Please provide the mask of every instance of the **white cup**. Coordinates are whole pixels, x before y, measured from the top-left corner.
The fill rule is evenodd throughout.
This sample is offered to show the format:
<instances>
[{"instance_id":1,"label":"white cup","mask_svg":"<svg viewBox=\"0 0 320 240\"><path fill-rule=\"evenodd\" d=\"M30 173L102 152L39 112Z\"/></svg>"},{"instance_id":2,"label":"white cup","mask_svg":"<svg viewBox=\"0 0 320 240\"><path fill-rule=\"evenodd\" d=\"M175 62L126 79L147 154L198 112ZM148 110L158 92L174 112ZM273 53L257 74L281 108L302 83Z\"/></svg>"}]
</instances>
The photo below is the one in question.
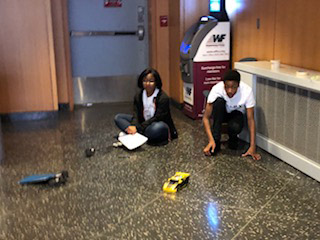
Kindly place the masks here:
<instances>
[{"instance_id":1,"label":"white cup","mask_svg":"<svg viewBox=\"0 0 320 240\"><path fill-rule=\"evenodd\" d=\"M271 63L271 68L272 70L276 70L280 68L280 60L272 60L270 61Z\"/></svg>"}]
</instances>

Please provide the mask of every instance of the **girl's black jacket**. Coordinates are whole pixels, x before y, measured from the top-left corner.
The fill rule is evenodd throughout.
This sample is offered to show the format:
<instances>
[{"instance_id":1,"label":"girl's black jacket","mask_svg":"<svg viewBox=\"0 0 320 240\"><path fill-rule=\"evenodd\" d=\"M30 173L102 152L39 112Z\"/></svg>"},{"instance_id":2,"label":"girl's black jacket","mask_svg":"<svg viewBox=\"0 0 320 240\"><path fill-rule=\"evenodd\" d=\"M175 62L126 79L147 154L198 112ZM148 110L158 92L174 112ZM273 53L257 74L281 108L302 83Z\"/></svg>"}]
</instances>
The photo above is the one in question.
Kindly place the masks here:
<instances>
[{"instance_id":1,"label":"girl's black jacket","mask_svg":"<svg viewBox=\"0 0 320 240\"><path fill-rule=\"evenodd\" d=\"M174 139L178 137L178 134L172 119L170 111L170 102L169 98L165 92L160 89L158 94L157 95L154 100L156 109L153 117L146 121L145 120L143 114L143 103L142 96L143 90L136 94L134 98L134 115L132 123L132 125L136 126L138 132L143 133L148 126L154 122L162 121L164 122L169 126L170 130L171 139Z\"/></svg>"}]
</instances>

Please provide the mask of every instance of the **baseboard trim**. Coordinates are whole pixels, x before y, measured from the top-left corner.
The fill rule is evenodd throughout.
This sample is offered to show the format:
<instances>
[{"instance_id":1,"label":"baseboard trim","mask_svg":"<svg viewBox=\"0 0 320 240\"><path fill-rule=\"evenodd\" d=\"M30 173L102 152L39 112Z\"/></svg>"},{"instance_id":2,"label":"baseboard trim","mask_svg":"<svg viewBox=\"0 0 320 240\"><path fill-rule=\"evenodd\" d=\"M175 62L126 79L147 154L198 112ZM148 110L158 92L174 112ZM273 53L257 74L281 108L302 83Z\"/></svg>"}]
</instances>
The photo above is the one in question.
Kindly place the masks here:
<instances>
[{"instance_id":1,"label":"baseboard trim","mask_svg":"<svg viewBox=\"0 0 320 240\"><path fill-rule=\"evenodd\" d=\"M56 111L49 111L47 112L28 112L16 113L4 114L0 114L1 120L1 121L6 122L12 122L25 121L44 120L57 118L58 114L58 112Z\"/></svg>"},{"instance_id":2,"label":"baseboard trim","mask_svg":"<svg viewBox=\"0 0 320 240\"><path fill-rule=\"evenodd\" d=\"M258 146L271 154L275 156L294 167L304 173L308 175L316 180L320 182L320 164L319 164L308 158L282 145L278 143L259 134L258 133L256 139L257 143L257 147Z\"/></svg>"},{"instance_id":3,"label":"baseboard trim","mask_svg":"<svg viewBox=\"0 0 320 240\"><path fill-rule=\"evenodd\" d=\"M70 109L70 105L67 103L59 103L58 105L59 111L69 111Z\"/></svg>"},{"instance_id":4,"label":"baseboard trim","mask_svg":"<svg viewBox=\"0 0 320 240\"><path fill-rule=\"evenodd\" d=\"M291 149L276 142L262 135L257 133L256 136L256 142L257 146L261 148L271 154L309 176L316 180L320 182L320 164L317 163L303 155L296 152ZM239 136L243 141L249 142L249 132L244 129Z\"/></svg>"}]
</instances>

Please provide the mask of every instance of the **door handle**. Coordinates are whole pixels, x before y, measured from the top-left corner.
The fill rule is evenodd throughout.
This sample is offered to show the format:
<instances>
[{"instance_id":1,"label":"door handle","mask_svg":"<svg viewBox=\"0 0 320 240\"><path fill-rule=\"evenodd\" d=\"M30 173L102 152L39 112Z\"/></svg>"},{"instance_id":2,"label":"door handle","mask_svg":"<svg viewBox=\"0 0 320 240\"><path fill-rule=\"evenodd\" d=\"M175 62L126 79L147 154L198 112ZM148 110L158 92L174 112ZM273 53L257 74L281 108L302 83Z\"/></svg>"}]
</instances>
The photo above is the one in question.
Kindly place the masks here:
<instances>
[{"instance_id":1,"label":"door handle","mask_svg":"<svg viewBox=\"0 0 320 240\"><path fill-rule=\"evenodd\" d=\"M143 25L139 25L138 28L137 32L138 40L142 41L144 39L145 31L144 26Z\"/></svg>"},{"instance_id":2,"label":"door handle","mask_svg":"<svg viewBox=\"0 0 320 240\"><path fill-rule=\"evenodd\" d=\"M145 31L144 26L140 25L139 24L137 31L70 31L70 36L73 37L81 37L100 36L119 36L130 35L134 35L138 36L138 40L140 40L140 41L144 39Z\"/></svg>"}]
</instances>

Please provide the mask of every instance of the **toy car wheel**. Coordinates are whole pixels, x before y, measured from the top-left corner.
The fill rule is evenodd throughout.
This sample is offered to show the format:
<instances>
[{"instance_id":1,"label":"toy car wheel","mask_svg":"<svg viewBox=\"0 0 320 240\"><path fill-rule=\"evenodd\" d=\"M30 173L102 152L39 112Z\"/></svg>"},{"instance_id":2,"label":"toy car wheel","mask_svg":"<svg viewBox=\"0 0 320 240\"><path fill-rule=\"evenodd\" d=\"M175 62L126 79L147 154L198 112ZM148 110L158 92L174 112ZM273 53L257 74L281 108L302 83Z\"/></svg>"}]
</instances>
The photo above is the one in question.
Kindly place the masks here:
<instances>
[{"instance_id":1,"label":"toy car wheel","mask_svg":"<svg viewBox=\"0 0 320 240\"><path fill-rule=\"evenodd\" d=\"M187 177L184 181L183 183L178 186L178 190L180 190L184 188L188 185L189 179L189 177Z\"/></svg>"},{"instance_id":2,"label":"toy car wheel","mask_svg":"<svg viewBox=\"0 0 320 240\"><path fill-rule=\"evenodd\" d=\"M189 181L189 177L187 177L185 181L186 185Z\"/></svg>"},{"instance_id":3,"label":"toy car wheel","mask_svg":"<svg viewBox=\"0 0 320 240\"><path fill-rule=\"evenodd\" d=\"M65 171L65 170L61 172L62 177L65 179L67 179L69 177L68 172L69 171Z\"/></svg>"},{"instance_id":4,"label":"toy car wheel","mask_svg":"<svg viewBox=\"0 0 320 240\"><path fill-rule=\"evenodd\" d=\"M62 176L58 178L58 183L61 184L65 184L66 183L66 179Z\"/></svg>"},{"instance_id":5,"label":"toy car wheel","mask_svg":"<svg viewBox=\"0 0 320 240\"><path fill-rule=\"evenodd\" d=\"M48 182L48 185L51 186L52 186L56 185L57 181L56 183L56 178L52 178L54 179L50 179Z\"/></svg>"},{"instance_id":6,"label":"toy car wheel","mask_svg":"<svg viewBox=\"0 0 320 240\"><path fill-rule=\"evenodd\" d=\"M66 183L68 176L68 171L62 171L61 174L58 179L58 182L63 184Z\"/></svg>"}]
</instances>

